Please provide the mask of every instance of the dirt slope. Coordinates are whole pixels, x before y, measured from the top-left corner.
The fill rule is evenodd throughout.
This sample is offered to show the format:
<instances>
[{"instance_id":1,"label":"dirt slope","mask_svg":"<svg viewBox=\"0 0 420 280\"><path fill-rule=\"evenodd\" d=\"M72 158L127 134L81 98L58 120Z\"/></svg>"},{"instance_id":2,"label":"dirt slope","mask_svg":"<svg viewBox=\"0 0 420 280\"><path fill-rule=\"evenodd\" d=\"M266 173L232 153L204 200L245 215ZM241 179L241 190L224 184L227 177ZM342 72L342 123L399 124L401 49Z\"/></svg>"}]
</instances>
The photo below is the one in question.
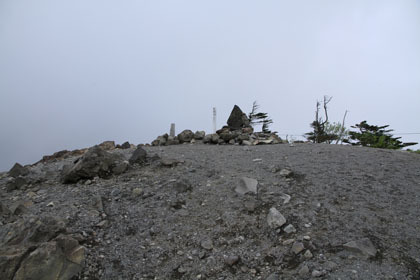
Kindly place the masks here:
<instances>
[{"instance_id":1,"label":"dirt slope","mask_svg":"<svg viewBox=\"0 0 420 280\"><path fill-rule=\"evenodd\" d=\"M254 146L185 144L165 147L145 147L149 157L147 165L134 165L124 174L107 179L99 179L64 185L59 182L59 174L64 164L72 162L76 157L49 163L39 163L31 168L33 173L42 174L45 179L22 190L5 191L6 178L1 179L1 202L9 208L18 201L24 201L26 210L12 217L2 218L3 225L22 219L51 215L65 220L68 234L79 234L81 244L87 248L85 265L78 279L306 279L314 278L327 279L420 279L420 155L405 152L334 145L298 144L291 146L287 144ZM234 189L242 183L242 176L258 180L258 193L239 194ZM288 221L278 228L268 226L267 215L274 206ZM354 248L347 242L369 240L365 247ZM128 159L134 149L114 150Z\"/></svg>"}]
</instances>

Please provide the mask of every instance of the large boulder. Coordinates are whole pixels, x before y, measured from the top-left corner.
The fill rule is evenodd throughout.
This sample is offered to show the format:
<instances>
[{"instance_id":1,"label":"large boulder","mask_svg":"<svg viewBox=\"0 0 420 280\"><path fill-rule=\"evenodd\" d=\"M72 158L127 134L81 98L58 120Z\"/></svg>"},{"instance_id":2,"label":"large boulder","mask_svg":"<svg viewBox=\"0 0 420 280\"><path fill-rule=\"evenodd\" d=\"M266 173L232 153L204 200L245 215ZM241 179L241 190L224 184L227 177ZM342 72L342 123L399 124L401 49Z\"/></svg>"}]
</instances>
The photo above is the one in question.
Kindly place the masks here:
<instances>
[{"instance_id":1,"label":"large boulder","mask_svg":"<svg viewBox=\"0 0 420 280\"><path fill-rule=\"evenodd\" d=\"M245 113L243 113L241 109L236 105L235 105L228 119L227 123L230 128L234 130L238 130L243 128L244 127L248 127L250 124L250 122L248 118Z\"/></svg>"},{"instance_id":2,"label":"large boulder","mask_svg":"<svg viewBox=\"0 0 420 280\"><path fill-rule=\"evenodd\" d=\"M138 146L136 150L133 153L129 160L129 163L132 164L136 163L141 164L145 162L146 162L147 152L140 146Z\"/></svg>"},{"instance_id":3,"label":"large boulder","mask_svg":"<svg viewBox=\"0 0 420 280\"><path fill-rule=\"evenodd\" d=\"M121 149L127 149L131 148L131 146L129 142L127 141L125 142L121 145Z\"/></svg>"},{"instance_id":4,"label":"large boulder","mask_svg":"<svg viewBox=\"0 0 420 280\"><path fill-rule=\"evenodd\" d=\"M7 178L9 179L6 184L6 190L9 192L18 189L20 189L28 183L28 182L24 177L20 176L19 177L13 178Z\"/></svg>"},{"instance_id":5,"label":"large boulder","mask_svg":"<svg viewBox=\"0 0 420 280\"><path fill-rule=\"evenodd\" d=\"M56 152L52 155L46 155L39 161L36 163L43 162L47 162L65 159L66 158L76 156L80 156L84 154L87 150L88 149L79 149L71 151L65 150L64 150Z\"/></svg>"},{"instance_id":6,"label":"large boulder","mask_svg":"<svg viewBox=\"0 0 420 280\"><path fill-rule=\"evenodd\" d=\"M9 170L8 175L11 177L16 178L20 176L24 176L28 174L29 172L29 170L25 167L24 167L20 164L19 163L15 163L13 167Z\"/></svg>"},{"instance_id":7,"label":"large boulder","mask_svg":"<svg viewBox=\"0 0 420 280\"><path fill-rule=\"evenodd\" d=\"M6 216L11 214L11 212L0 200L0 216Z\"/></svg>"},{"instance_id":8,"label":"large boulder","mask_svg":"<svg viewBox=\"0 0 420 280\"><path fill-rule=\"evenodd\" d=\"M19 280L32 279L38 279L53 280L57 279L64 280L72 279L72 277L77 275L81 271L85 256L85 247L79 245L78 241L68 236L62 236L57 237L55 241L43 243L25 258L20 265L13 279Z\"/></svg>"},{"instance_id":9,"label":"large boulder","mask_svg":"<svg viewBox=\"0 0 420 280\"><path fill-rule=\"evenodd\" d=\"M190 130L185 130L181 132L181 133L177 135L177 139L178 139L180 143L189 142L194 138L194 133Z\"/></svg>"},{"instance_id":10,"label":"large boulder","mask_svg":"<svg viewBox=\"0 0 420 280\"><path fill-rule=\"evenodd\" d=\"M104 150L111 150L115 149L115 142L113 141L106 141L102 142L100 145L99 143L99 147L103 149Z\"/></svg>"},{"instance_id":11,"label":"large boulder","mask_svg":"<svg viewBox=\"0 0 420 280\"><path fill-rule=\"evenodd\" d=\"M164 134L164 135L159 136L153 141L151 142L152 146L163 146L168 144L168 136L169 138L168 134Z\"/></svg>"},{"instance_id":12,"label":"large boulder","mask_svg":"<svg viewBox=\"0 0 420 280\"><path fill-rule=\"evenodd\" d=\"M234 133L230 132L222 132L224 133L220 133L219 136L222 139L226 142L228 142L233 139L235 139L236 135Z\"/></svg>"},{"instance_id":13,"label":"large boulder","mask_svg":"<svg viewBox=\"0 0 420 280\"><path fill-rule=\"evenodd\" d=\"M172 137L174 136L169 136L167 140L166 145L176 145L180 144L180 143L176 136Z\"/></svg>"},{"instance_id":14,"label":"large boulder","mask_svg":"<svg viewBox=\"0 0 420 280\"><path fill-rule=\"evenodd\" d=\"M116 154L112 154L104 150L98 146L94 146L87 151L82 157L78 159L74 165L63 169L61 179L63 183L75 183L82 179L92 179L97 176L104 178L108 178L112 173L112 169L118 165L123 160L122 156Z\"/></svg>"},{"instance_id":15,"label":"large boulder","mask_svg":"<svg viewBox=\"0 0 420 280\"><path fill-rule=\"evenodd\" d=\"M84 264L85 256L85 247L79 245L78 241L68 235L60 234L65 231L65 223L61 220L51 217L44 217L40 219L35 219L19 220L13 223L9 223L0 228L0 263L1 279L9 280L38 279L71 279L76 276L81 271Z\"/></svg>"},{"instance_id":16,"label":"large boulder","mask_svg":"<svg viewBox=\"0 0 420 280\"><path fill-rule=\"evenodd\" d=\"M211 143L212 135L210 134L206 134L208 135L205 135L203 139L203 143L207 144L210 143Z\"/></svg>"},{"instance_id":17,"label":"large boulder","mask_svg":"<svg viewBox=\"0 0 420 280\"><path fill-rule=\"evenodd\" d=\"M204 138L206 134L205 135L205 131L196 131L194 135L194 139L197 140L203 140L203 138Z\"/></svg>"},{"instance_id":18,"label":"large boulder","mask_svg":"<svg viewBox=\"0 0 420 280\"><path fill-rule=\"evenodd\" d=\"M220 143L219 142L219 140L221 140L219 135L217 133L209 135L211 136L211 143L216 144Z\"/></svg>"}]
</instances>

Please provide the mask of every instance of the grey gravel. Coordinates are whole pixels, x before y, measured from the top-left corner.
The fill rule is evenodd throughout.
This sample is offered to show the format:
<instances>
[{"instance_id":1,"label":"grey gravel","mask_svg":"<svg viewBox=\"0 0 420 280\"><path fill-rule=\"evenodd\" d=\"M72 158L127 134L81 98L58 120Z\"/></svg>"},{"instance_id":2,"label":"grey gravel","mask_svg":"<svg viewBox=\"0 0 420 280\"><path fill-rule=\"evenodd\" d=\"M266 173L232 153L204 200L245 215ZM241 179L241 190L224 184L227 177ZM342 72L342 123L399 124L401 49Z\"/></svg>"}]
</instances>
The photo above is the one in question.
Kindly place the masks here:
<instances>
[{"instance_id":1,"label":"grey gravel","mask_svg":"<svg viewBox=\"0 0 420 280\"><path fill-rule=\"evenodd\" d=\"M198 275L203 279L266 279L275 273L279 279L307 279L315 269L322 273L321 279L388 279L420 279L420 219L420 155L406 152L335 145L310 144L241 146L229 145L203 145L198 142L194 144L142 148L147 152L147 159L131 164L124 173L106 178L90 178L90 185L83 180L76 184L63 184L59 181L62 168L78 159L77 155L27 167L29 173L23 177L29 183L21 187L6 191L8 176L3 174L0 179L0 199L1 203L0 230L19 220L51 215L64 220L68 234L76 237L87 250L84 268L76 279L197 279ZM267 220L271 208L275 208L288 223L296 226L297 232L290 236L283 231L282 219L270 225ZM242 195L234 191L242 177L252 178L258 181L258 196L253 191ZM367 250L369 258L359 257L360 246L350 249L351 243L366 238L371 242L375 251ZM271 172L271 165L294 171L288 181L278 172ZM136 148L111 150L128 161ZM169 167L161 164L159 157L173 159L180 163ZM238 256L238 261L231 266L224 256ZM297 255L290 250L294 242L302 244ZM292 199L285 204L281 194L289 194ZM137 187L144 191L138 197L132 193ZM310 259L305 257L307 250L313 255ZM175 182L188 182L182 186L176 186ZM294 239L292 243L284 244L289 237ZM45 207L52 200L55 207ZM13 208L16 202L22 203L18 208ZM212 241L203 247L202 241ZM253 162L257 157L263 161Z\"/></svg>"}]
</instances>

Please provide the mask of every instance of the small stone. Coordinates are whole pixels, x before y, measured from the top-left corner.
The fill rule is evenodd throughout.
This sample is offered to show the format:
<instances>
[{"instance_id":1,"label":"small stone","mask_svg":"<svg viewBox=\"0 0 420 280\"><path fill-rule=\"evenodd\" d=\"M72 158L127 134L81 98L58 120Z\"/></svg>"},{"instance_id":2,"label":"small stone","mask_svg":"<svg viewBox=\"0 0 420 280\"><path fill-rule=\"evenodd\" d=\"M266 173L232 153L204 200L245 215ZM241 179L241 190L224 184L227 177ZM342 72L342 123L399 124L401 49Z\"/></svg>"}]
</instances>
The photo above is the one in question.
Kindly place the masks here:
<instances>
[{"instance_id":1,"label":"small stone","mask_svg":"<svg viewBox=\"0 0 420 280\"><path fill-rule=\"evenodd\" d=\"M252 160L254 162L260 162L263 160L261 158L257 158Z\"/></svg>"},{"instance_id":2,"label":"small stone","mask_svg":"<svg viewBox=\"0 0 420 280\"><path fill-rule=\"evenodd\" d=\"M84 184L87 185L93 184L91 183L93 182L89 179L87 180L86 180Z\"/></svg>"},{"instance_id":3,"label":"small stone","mask_svg":"<svg viewBox=\"0 0 420 280\"><path fill-rule=\"evenodd\" d=\"M271 207L267 216L267 222L270 227L274 229L278 228L285 224L286 223L286 219L276 208L272 207L272 209Z\"/></svg>"},{"instance_id":4,"label":"small stone","mask_svg":"<svg viewBox=\"0 0 420 280\"><path fill-rule=\"evenodd\" d=\"M136 197L142 195L144 191L142 188L134 188L132 191L132 195Z\"/></svg>"},{"instance_id":5,"label":"small stone","mask_svg":"<svg viewBox=\"0 0 420 280\"><path fill-rule=\"evenodd\" d=\"M7 205L4 205L0 200L0 215L8 215L12 212L5 206Z\"/></svg>"},{"instance_id":6,"label":"small stone","mask_svg":"<svg viewBox=\"0 0 420 280\"><path fill-rule=\"evenodd\" d=\"M313 270L312 273L312 277L322 277L320 276L324 275L324 273L320 271L316 270Z\"/></svg>"},{"instance_id":7,"label":"small stone","mask_svg":"<svg viewBox=\"0 0 420 280\"><path fill-rule=\"evenodd\" d=\"M118 189L116 188L111 191L111 196L117 196L122 192Z\"/></svg>"},{"instance_id":8,"label":"small stone","mask_svg":"<svg viewBox=\"0 0 420 280\"><path fill-rule=\"evenodd\" d=\"M305 225L304 223L304 227L309 228L311 227L311 224L310 223L306 223Z\"/></svg>"},{"instance_id":9,"label":"small stone","mask_svg":"<svg viewBox=\"0 0 420 280\"><path fill-rule=\"evenodd\" d=\"M293 243L294 241L295 243L295 239L288 239L282 242L282 244L286 246L287 245L289 245Z\"/></svg>"},{"instance_id":10,"label":"small stone","mask_svg":"<svg viewBox=\"0 0 420 280\"><path fill-rule=\"evenodd\" d=\"M239 184L236 186L235 191L238 193L243 195L247 193L252 193L257 194L258 182L258 181L252 178L244 177L243 176L240 180Z\"/></svg>"},{"instance_id":11,"label":"small stone","mask_svg":"<svg viewBox=\"0 0 420 280\"><path fill-rule=\"evenodd\" d=\"M307 235L303 236L303 239L308 241L309 239L310 241L311 237Z\"/></svg>"},{"instance_id":12,"label":"small stone","mask_svg":"<svg viewBox=\"0 0 420 280\"><path fill-rule=\"evenodd\" d=\"M205 240L204 239L201 243L201 247L207 250L209 250L213 249L213 244L211 240L209 239Z\"/></svg>"},{"instance_id":13,"label":"small stone","mask_svg":"<svg viewBox=\"0 0 420 280\"><path fill-rule=\"evenodd\" d=\"M284 229L284 232L288 233L288 234L296 232L296 230L292 224L287 225Z\"/></svg>"},{"instance_id":14,"label":"small stone","mask_svg":"<svg viewBox=\"0 0 420 280\"><path fill-rule=\"evenodd\" d=\"M28 211L29 210L25 207L24 202L20 201L13 203L10 208L10 212L15 215L23 214L24 213Z\"/></svg>"},{"instance_id":15,"label":"small stone","mask_svg":"<svg viewBox=\"0 0 420 280\"><path fill-rule=\"evenodd\" d=\"M310 250L306 250L304 254L304 256L306 259L310 259L314 256L313 255Z\"/></svg>"},{"instance_id":16,"label":"small stone","mask_svg":"<svg viewBox=\"0 0 420 280\"><path fill-rule=\"evenodd\" d=\"M282 169L279 173L280 175L284 177L289 178L293 176L293 172L289 169L285 168L286 169Z\"/></svg>"},{"instance_id":17,"label":"small stone","mask_svg":"<svg viewBox=\"0 0 420 280\"><path fill-rule=\"evenodd\" d=\"M178 252L177 250L177 255L181 256L184 255L184 252L180 250Z\"/></svg>"},{"instance_id":18,"label":"small stone","mask_svg":"<svg viewBox=\"0 0 420 280\"><path fill-rule=\"evenodd\" d=\"M305 276L309 274L309 267L307 265L303 265L302 267L298 272L299 275L301 276Z\"/></svg>"},{"instance_id":19,"label":"small stone","mask_svg":"<svg viewBox=\"0 0 420 280\"><path fill-rule=\"evenodd\" d=\"M103 208L102 197L99 195L95 195L92 199L92 203L93 207L100 211L101 211L105 210Z\"/></svg>"},{"instance_id":20,"label":"small stone","mask_svg":"<svg viewBox=\"0 0 420 280\"><path fill-rule=\"evenodd\" d=\"M182 266L178 268L178 272L182 274L186 273L187 271L188 270L184 267Z\"/></svg>"},{"instance_id":21,"label":"small stone","mask_svg":"<svg viewBox=\"0 0 420 280\"><path fill-rule=\"evenodd\" d=\"M45 206L50 207L54 207L54 202L50 202Z\"/></svg>"},{"instance_id":22,"label":"small stone","mask_svg":"<svg viewBox=\"0 0 420 280\"><path fill-rule=\"evenodd\" d=\"M287 194L283 193L285 194L283 194L279 197L284 200L283 203L284 204L290 203L289 202L291 198L291 196Z\"/></svg>"},{"instance_id":23,"label":"small stone","mask_svg":"<svg viewBox=\"0 0 420 280\"><path fill-rule=\"evenodd\" d=\"M203 251L200 251L198 255L200 259L203 259L206 255L207 254Z\"/></svg>"},{"instance_id":24,"label":"small stone","mask_svg":"<svg viewBox=\"0 0 420 280\"><path fill-rule=\"evenodd\" d=\"M273 273L269 275L265 280L279 280L278 274L277 273Z\"/></svg>"},{"instance_id":25,"label":"small stone","mask_svg":"<svg viewBox=\"0 0 420 280\"><path fill-rule=\"evenodd\" d=\"M329 261L327 261L324 266L325 266L326 270L331 271L332 271L338 267L338 266L335 262Z\"/></svg>"},{"instance_id":26,"label":"small stone","mask_svg":"<svg viewBox=\"0 0 420 280\"><path fill-rule=\"evenodd\" d=\"M243 140L242 143L242 145L249 146L253 145L251 144L253 143L247 140Z\"/></svg>"},{"instance_id":27,"label":"small stone","mask_svg":"<svg viewBox=\"0 0 420 280\"><path fill-rule=\"evenodd\" d=\"M371 257L375 257L377 252L377 251L372 242L367 238L365 238L358 240L349 242L344 244L343 247L348 250L362 255L368 258Z\"/></svg>"},{"instance_id":28,"label":"small stone","mask_svg":"<svg viewBox=\"0 0 420 280\"><path fill-rule=\"evenodd\" d=\"M244 201L244 206L247 211L250 212L254 212L256 207L256 203L253 201L246 201L245 203Z\"/></svg>"},{"instance_id":29,"label":"small stone","mask_svg":"<svg viewBox=\"0 0 420 280\"><path fill-rule=\"evenodd\" d=\"M163 158L160 160L160 164L165 167L173 167L177 165L182 162L176 159L168 158Z\"/></svg>"},{"instance_id":30,"label":"small stone","mask_svg":"<svg viewBox=\"0 0 420 280\"><path fill-rule=\"evenodd\" d=\"M104 220L100 222L95 226L102 228L105 227L108 223L108 221L106 220Z\"/></svg>"},{"instance_id":31,"label":"small stone","mask_svg":"<svg viewBox=\"0 0 420 280\"><path fill-rule=\"evenodd\" d=\"M237 264L240 258L238 257L240 256L234 255L230 256L225 256L224 259L225 264L229 265L227 266L232 266L236 264L236 262Z\"/></svg>"},{"instance_id":32,"label":"small stone","mask_svg":"<svg viewBox=\"0 0 420 280\"><path fill-rule=\"evenodd\" d=\"M184 179L180 179L182 180L178 180L174 183L173 188L177 191L175 192L181 193L191 191L193 189L191 184L188 180Z\"/></svg>"},{"instance_id":33,"label":"small stone","mask_svg":"<svg viewBox=\"0 0 420 280\"><path fill-rule=\"evenodd\" d=\"M292 246L291 251L297 255L298 254L304 250L304 246L303 243L299 242L295 242Z\"/></svg>"},{"instance_id":34,"label":"small stone","mask_svg":"<svg viewBox=\"0 0 420 280\"><path fill-rule=\"evenodd\" d=\"M37 194L35 192L31 191L27 193L27 196L30 198L34 198Z\"/></svg>"}]
</instances>

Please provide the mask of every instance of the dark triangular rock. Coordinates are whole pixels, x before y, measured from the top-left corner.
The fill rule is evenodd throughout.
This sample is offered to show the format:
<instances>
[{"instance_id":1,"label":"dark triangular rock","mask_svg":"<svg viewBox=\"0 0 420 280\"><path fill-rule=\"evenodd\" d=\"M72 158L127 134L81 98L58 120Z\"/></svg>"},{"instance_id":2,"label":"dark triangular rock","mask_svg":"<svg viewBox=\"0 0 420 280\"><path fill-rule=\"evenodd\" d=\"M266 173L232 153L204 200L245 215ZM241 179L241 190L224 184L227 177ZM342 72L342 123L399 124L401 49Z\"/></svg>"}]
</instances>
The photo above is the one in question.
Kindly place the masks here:
<instances>
[{"instance_id":1,"label":"dark triangular rock","mask_svg":"<svg viewBox=\"0 0 420 280\"><path fill-rule=\"evenodd\" d=\"M243 113L241 109L236 105L235 105L228 119L227 123L230 128L234 130L241 129L241 128L249 126L250 124L249 120L245 113Z\"/></svg>"}]
</instances>

